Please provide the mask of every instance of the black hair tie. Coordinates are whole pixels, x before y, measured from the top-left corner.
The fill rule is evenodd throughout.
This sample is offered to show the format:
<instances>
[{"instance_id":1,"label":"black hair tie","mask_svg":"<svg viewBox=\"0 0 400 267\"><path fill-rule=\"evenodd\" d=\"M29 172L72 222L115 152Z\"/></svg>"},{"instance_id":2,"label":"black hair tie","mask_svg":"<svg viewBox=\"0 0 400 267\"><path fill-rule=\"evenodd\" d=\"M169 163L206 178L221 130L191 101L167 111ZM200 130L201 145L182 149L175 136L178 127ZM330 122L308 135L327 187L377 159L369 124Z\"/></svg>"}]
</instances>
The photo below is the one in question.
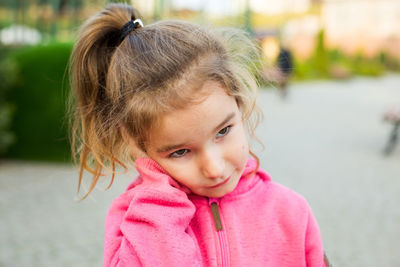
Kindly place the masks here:
<instances>
[{"instance_id":1,"label":"black hair tie","mask_svg":"<svg viewBox=\"0 0 400 267\"><path fill-rule=\"evenodd\" d=\"M137 29L138 28L143 27L143 24L141 20L140 19L136 19L132 16L130 21L125 24L120 31L120 41L122 42L125 38L128 35L133 31Z\"/></svg>"}]
</instances>

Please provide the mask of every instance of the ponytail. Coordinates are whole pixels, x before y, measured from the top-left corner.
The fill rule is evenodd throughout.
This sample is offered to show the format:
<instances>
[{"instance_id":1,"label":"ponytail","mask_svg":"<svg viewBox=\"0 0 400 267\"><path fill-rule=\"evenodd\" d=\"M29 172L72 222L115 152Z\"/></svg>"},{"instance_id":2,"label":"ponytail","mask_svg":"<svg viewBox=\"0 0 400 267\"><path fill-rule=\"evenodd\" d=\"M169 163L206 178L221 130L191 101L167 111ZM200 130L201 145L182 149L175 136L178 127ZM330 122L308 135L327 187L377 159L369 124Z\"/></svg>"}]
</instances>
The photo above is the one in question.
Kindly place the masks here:
<instances>
[{"instance_id":1,"label":"ponytail","mask_svg":"<svg viewBox=\"0 0 400 267\"><path fill-rule=\"evenodd\" d=\"M88 192L83 199L93 190L102 173L103 168L111 169L113 174L110 186L114 179L115 165L120 164L125 168L124 164L118 160L109 149L113 141L112 132L115 131L110 123L106 111L111 103L107 100L106 85L107 72L111 58L121 41L121 28L133 17L138 17L138 11L125 4L110 4L101 12L89 19L81 28L70 58L69 68L71 88L70 105L75 110L70 110L71 116L71 146L73 159L76 165L80 165L78 188L79 193L82 181L83 172L86 170L93 174L93 180Z\"/></svg>"}]
</instances>

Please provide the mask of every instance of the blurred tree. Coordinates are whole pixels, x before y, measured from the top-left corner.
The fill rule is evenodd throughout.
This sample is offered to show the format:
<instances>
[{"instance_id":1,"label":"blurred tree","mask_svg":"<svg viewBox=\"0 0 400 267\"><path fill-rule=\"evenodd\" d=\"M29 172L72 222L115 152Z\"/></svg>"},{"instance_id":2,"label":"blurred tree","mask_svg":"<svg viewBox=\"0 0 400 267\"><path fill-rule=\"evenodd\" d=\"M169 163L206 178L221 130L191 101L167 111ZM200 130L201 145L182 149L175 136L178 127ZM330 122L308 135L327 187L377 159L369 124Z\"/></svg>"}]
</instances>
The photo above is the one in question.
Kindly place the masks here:
<instances>
[{"instance_id":1,"label":"blurred tree","mask_svg":"<svg viewBox=\"0 0 400 267\"><path fill-rule=\"evenodd\" d=\"M251 24L252 18L252 12L250 6L249 0L246 0L245 14L244 17L245 18L244 25L245 30L251 34L254 34L254 32L252 28L252 22Z\"/></svg>"},{"instance_id":2,"label":"blurred tree","mask_svg":"<svg viewBox=\"0 0 400 267\"><path fill-rule=\"evenodd\" d=\"M45 7L48 3L48 0L38 0L37 3L38 8L38 12L39 12L36 18L36 28L42 33L46 31L46 27L45 14Z\"/></svg>"},{"instance_id":3,"label":"blurred tree","mask_svg":"<svg viewBox=\"0 0 400 267\"><path fill-rule=\"evenodd\" d=\"M316 48L313 57L313 61L315 69L318 73L319 75L323 76L327 75L328 71L328 54L327 50L325 46L325 35L323 30L320 30L317 36L316 44Z\"/></svg>"},{"instance_id":4,"label":"blurred tree","mask_svg":"<svg viewBox=\"0 0 400 267\"><path fill-rule=\"evenodd\" d=\"M58 6L58 12L57 12L59 16L61 16L65 15L67 10L68 4L71 1L67 0L60 0Z\"/></svg>"},{"instance_id":5,"label":"blurred tree","mask_svg":"<svg viewBox=\"0 0 400 267\"><path fill-rule=\"evenodd\" d=\"M160 19L161 18L162 10L162 0L156 0L152 1L154 2L153 19L155 21Z\"/></svg>"},{"instance_id":6,"label":"blurred tree","mask_svg":"<svg viewBox=\"0 0 400 267\"><path fill-rule=\"evenodd\" d=\"M14 21L18 24L25 24L25 20L26 16L25 12L26 8L26 4L25 1L21 0L15 0L14 3L14 17L15 15Z\"/></svg>"}]
</instances>

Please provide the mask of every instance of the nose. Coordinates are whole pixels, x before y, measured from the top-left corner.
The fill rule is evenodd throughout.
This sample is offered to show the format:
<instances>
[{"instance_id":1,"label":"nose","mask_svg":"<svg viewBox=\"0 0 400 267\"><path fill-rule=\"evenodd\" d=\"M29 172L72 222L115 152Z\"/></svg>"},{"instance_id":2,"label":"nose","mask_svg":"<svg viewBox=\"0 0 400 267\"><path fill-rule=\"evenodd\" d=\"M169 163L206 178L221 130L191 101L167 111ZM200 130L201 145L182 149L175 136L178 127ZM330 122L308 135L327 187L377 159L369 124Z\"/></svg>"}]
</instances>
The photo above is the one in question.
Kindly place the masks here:
<instances>
[{"instance_id":1,"label":"nose","mask_svg":"<svg viewBox=\"0 0 400 267\"><path fill-rule=\"evenodd\" d=\"M214 147L210 148L209 148L202 153L200 162L200 166L202 173L205 177L215 179L219 178L223 178L225 166L225 162L223 156L221 152L218 148Z\"/></svg>"}]
</instances>

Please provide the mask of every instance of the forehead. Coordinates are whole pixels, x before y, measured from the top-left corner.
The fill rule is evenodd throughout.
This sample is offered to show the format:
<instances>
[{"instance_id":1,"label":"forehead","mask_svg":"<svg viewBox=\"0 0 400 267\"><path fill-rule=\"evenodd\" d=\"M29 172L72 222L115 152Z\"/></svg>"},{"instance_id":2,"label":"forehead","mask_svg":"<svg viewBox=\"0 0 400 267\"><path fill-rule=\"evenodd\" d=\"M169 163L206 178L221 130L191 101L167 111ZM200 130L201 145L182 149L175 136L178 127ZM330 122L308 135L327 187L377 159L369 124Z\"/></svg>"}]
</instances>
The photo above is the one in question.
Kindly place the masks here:
<instances>
[{"instance_id":1,"label":"forehead","mask_svg":"<svg viewBox=\"0 0 400 267\"><path fill-rule=\"evenodd\" d=\"M202 139L215 134L213 129L226 119L226 117L233 113L240 117L239 110L234 97L228 95L225 90L217 82L208 82L203 85L199 99L193 103L189 103L185 108L172 111L161 117L159 125L150 132L150 146L161 146L167 144L194 143Z\"/></svg>"}]
</instances>

